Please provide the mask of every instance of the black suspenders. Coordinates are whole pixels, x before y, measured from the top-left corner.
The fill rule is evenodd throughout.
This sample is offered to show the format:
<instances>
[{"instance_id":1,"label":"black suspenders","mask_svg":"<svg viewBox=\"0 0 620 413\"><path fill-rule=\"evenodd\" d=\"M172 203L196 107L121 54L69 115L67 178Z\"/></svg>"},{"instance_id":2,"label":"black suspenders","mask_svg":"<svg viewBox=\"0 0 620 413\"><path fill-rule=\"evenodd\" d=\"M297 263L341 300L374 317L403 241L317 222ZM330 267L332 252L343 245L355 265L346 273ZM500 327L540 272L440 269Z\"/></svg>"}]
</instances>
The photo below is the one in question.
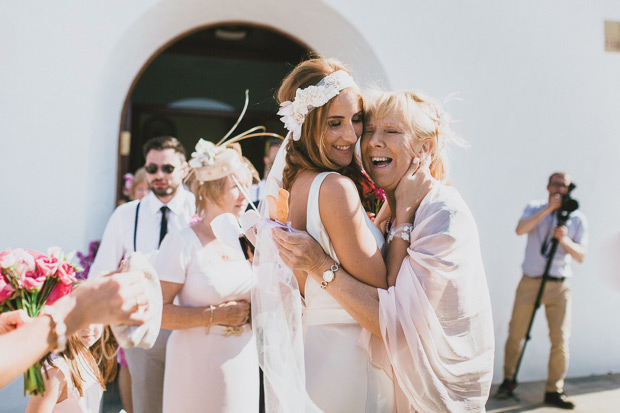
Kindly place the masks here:
<instances>
[{"instance_id":1,"label":"black suspenders","mask_svg":"<svg viewBox=\"0 0 620 413\"><path fill-rule=\"evenodd\" d=\"M135 218L134 229L133 242L134 252L137 252L136 243L137 234L138 222L138 215L141 201L140 200L136 207Z\"/></svg>"}]
</instances>

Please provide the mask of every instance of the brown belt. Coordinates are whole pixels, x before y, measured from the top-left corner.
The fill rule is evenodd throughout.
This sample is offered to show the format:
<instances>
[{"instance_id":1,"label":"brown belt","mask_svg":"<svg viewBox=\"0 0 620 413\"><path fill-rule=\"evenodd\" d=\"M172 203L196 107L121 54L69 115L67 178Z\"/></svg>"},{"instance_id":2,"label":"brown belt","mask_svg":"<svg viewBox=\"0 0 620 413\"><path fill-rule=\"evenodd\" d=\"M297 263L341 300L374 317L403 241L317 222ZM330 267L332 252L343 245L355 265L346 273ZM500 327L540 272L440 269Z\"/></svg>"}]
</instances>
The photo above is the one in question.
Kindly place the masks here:
<instances>
[{"instance_id":1,"label":"brown belt","mask_svg":"<svg viewBox=\"0 0 620 413\"><path fill-rule=\"evenodd\" d=\"M565 277L561 277L547 276L546 279L548 281L554 282L558 282L562 283L567 278ZM527 275L524 274L524 276L529 277L527 278L541 279L542 277L543 276L535 277Z\"/></svg>"}]
</instances>

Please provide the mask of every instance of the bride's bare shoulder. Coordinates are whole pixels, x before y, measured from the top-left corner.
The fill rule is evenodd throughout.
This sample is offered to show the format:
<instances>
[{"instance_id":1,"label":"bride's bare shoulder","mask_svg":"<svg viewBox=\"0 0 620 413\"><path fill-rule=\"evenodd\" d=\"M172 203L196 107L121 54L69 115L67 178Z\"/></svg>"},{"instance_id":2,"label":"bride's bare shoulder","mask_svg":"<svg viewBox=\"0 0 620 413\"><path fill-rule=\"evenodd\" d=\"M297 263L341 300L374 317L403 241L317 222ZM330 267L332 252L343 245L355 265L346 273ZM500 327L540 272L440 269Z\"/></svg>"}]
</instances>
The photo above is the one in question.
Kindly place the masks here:
<instances>
[{"instance_id":1,"label":"bride's bare shoulder","mask_svg":"<svg viewBox=\"0 0 620 413\"><path fill-rule=\"evenodd\" d=\"M356 209L361 203L357 189L355 185L351 179L345 176L338 174L329 174L322 183L320 190L320 204L324 204L325 202L342 207L348 207Z\"/></svg>"}]
</instances>

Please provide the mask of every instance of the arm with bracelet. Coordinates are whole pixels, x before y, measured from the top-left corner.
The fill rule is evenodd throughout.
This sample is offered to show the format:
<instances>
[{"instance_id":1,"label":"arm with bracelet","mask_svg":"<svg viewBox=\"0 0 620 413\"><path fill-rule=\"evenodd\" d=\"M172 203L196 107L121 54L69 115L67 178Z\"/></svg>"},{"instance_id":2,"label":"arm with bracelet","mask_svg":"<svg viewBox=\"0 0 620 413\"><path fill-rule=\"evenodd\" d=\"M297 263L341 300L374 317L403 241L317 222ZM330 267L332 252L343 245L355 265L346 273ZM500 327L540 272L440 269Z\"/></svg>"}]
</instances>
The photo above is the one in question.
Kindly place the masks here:
<instances>
[{"instance_id":1,"label":"arm with bracelet","mask_svg":"<svg viewBox=\"0 0 620 413\"><path fill-rule=\"evenodd\" d=\"M82 284L78 289L46 308L40 316L5 334L0 335L0 388L9 383L47 353L55 351L61 351L66 343L66 336L94 323L139 325L151 318L153 314L148 311L139 311L135 304L144 293L148 286L143 273L122 273L90 280Z\"/></svg>"}]
</instances>

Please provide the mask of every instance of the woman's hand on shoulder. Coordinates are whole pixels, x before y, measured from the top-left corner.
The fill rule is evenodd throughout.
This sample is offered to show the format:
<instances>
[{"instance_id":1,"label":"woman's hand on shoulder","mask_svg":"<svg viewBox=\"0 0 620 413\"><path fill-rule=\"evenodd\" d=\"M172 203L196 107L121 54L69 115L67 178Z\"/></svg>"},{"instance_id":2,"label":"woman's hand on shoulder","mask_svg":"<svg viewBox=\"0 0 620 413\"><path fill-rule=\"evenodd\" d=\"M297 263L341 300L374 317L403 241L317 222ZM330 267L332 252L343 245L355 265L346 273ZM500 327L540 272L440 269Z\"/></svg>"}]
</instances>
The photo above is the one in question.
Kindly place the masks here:
<instances>
[{"instance_id":1,"label":"woman's hand on shoulder","mask_svg":"<svg viewBox=\"0 0 620 413\"><path fill-rule=\"evenodd\" d=\"M396 224L410 223L413 222L415 213L424 198L429 192L432 186L433 179L429 169L429 161L427 160L421 162L419 158L415 157L408 171L403 176L399 182L395 191L396 205Z\"/></svg>"},{"instance_id":2,"label":"woman's hand on shoulder","mask_svg":"<svg viewBox=\"0 0 620 413\"><path fill-rule=\"evenodd\" d=\"M319 243L306 232L302 231L289 232L281 229L272 229L272 236L281 258L285 265L292 269L305 272L315 277L321 275L324 267L328 268L331 264L330 258L323 250Z\"/></svg>"}]
</instances>

